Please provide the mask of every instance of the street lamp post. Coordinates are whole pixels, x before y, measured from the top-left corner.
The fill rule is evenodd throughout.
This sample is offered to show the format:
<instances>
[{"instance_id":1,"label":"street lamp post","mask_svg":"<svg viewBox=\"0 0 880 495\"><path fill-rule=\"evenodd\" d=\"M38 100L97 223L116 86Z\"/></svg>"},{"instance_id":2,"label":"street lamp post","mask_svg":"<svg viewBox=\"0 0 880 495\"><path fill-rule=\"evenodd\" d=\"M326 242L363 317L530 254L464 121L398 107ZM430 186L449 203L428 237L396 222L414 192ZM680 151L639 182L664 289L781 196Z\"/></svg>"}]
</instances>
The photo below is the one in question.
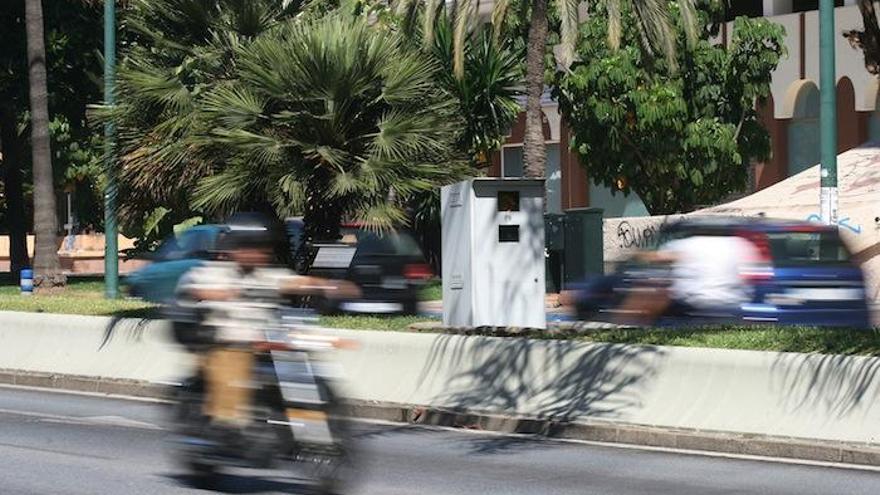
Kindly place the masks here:
<instances>
[{"instance_id":1,"label":"street lamp post","mask_svg":"<svg viewBox=\"0 0 880 495\"><path fill-rule=\"evenodd\" d=\"M104 196L104 213L105 251L104 255L105 297L110 298L118 298L118 253L116 207L117 195L115 161L115 125L109 120L105 125L105 166L106 186ZM105 105L112 106L114 101L116 45L115 34L115 0L105 0L104 5L104 97Z\"/></svg>"},{"instance_id":2,"label":"street lamp post","mask_svg":"<svg viewBox=\"0 0 880 495\"><path fill-rule=\"evenodd\" d=\"M828 225L836 224L838 212L837 163L837 118L836 97L834 0L820 0L819 19L820 49L820 155L821 159L820 172L820 214L822 222Z\"/></svg>"}]
</instances>

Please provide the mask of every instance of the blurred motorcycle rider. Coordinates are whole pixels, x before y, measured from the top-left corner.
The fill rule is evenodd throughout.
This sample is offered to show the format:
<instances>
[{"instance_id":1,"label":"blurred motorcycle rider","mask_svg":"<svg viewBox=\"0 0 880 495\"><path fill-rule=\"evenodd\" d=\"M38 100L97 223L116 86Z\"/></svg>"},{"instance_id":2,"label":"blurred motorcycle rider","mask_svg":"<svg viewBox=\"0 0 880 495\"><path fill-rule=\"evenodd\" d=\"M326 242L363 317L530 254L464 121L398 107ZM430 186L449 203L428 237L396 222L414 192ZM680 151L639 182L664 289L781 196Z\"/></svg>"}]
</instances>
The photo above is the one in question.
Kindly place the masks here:
<instances>
[{"instance_id":1,"label":"blurred motorcycle rider","mask_svg":"<svg viewBox=\"0 0 880 495\"><path fill-rule=\"evenodd\" d=\"M238 430L248 422L252 391L251 377L254 364L253 344L263 338L262 329L276 321L278 306L283 295L320 295L324 297L354 298L359 296L359 288L348 282L297 275L287 269L273 265L275 248L282 237L267 216L251 213L241 213L233 216L228 223L228 230L218 241L220 259L190 270L181 280L177 289L178 299L205 308L199 326L210 334L209 345L203 347L199 361L205 383L204 411L214 425L226 432Z\"/></svg>"}]
</instances>

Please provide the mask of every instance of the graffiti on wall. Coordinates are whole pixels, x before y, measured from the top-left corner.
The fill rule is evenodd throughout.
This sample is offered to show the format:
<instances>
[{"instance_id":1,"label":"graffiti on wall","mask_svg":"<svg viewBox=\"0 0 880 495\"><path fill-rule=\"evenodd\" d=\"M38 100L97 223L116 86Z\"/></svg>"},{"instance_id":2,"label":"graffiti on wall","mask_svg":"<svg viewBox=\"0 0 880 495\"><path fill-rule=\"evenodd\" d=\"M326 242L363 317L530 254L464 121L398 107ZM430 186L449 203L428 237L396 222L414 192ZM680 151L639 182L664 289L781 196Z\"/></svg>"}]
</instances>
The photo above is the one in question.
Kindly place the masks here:
<instances>
[{"instance_id":1,"label":"graffiti on wall","mask_svg":"<svg viewBox=\"0 0 880 495\"><path fill-rule=\"evenodd\" d=\"M663 232L664 227L669 223L669 217L664 217L661 222L638 225L634 225L627 220L621 220L617 225L616 230L619 249L647 249L655 247L662 242Z\"/></svg>"},{"instance_id":2,"label":"graffiti on wall","mask_svg":"<svg viewBox=\"0 0 880 495\"><path fill-rule=\"evenodd\" d=\"M846 229L853 233L857 235L861 234L862 230L861 225L852 225L850 222L850 217L846 217L838 219L837 223L838 227ZM821 222L821 215L814 213L805 218L809 222Z\"/></svg>"}]
</instances>

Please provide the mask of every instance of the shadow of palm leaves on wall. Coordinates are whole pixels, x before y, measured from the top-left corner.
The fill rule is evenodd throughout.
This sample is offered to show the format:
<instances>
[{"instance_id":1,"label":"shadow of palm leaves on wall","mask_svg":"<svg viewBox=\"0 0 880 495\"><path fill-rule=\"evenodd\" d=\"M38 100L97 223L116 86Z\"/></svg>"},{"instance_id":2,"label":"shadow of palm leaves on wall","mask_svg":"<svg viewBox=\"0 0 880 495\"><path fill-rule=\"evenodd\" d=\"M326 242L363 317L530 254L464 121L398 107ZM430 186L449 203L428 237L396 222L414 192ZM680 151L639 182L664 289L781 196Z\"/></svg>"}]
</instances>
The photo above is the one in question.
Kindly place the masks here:
<instances>
[{"instance_id":1,"label":"shadow of palm leaves on wall","mask_svg":"<svg viewBox=\"0 0 880 495\"><path fill-rule=\"evenodd\" d=\"M827 411L838 418L846 417L862 407L862 413L866 414L880 399L880 387L876 378L880 370L880 358L874 357L815 354L780 353L773 363L774 376L781 375L780 381L771 385L782 393L783 406L793 411L798 411L806 408L815 409L817 413Z\"/></svg>"},{"instance_id":2,"label":"shadow of palm leaves on wall","mask_svg":"<svg viewBox=\"0 0 880 495\"><path fill-rule=\"evenodd\" d=\"M123 311L112 316L106 327L101 343L97 349L100 350L110 343L117 332L124 332L130 341L139 341L143 339L143 335L146 328L153 318L149 316L136 318L131 318L132 315Z\"/></svg>"},{"instance_id":3,"label":"shadow of palm leaves on wall","mask_svg":"<svg viewBox=\"0 0 880 495\"><path fill-rule=\"evenodd\" d=\"M440 335L433 342L429 357L419 377L418 386L426 385L435 376L451 376L442 391L431 404L454 409L512 414L554 421L568 421L588 417L615 418L625 409L639 406L643 392L654 376L656 366L665 356L665 350L649 346L628 346L520 338L468 337L453 335Z\"/></svg>"}]
</instances>

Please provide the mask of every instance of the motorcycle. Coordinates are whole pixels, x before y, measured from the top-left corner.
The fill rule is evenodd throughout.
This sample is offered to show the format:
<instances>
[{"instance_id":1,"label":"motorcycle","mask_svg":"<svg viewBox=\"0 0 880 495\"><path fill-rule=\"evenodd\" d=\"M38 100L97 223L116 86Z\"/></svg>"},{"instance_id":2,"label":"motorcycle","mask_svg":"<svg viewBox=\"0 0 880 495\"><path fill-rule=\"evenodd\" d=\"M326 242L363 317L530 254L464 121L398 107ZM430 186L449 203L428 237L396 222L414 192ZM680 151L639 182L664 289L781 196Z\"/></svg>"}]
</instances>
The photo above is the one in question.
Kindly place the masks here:
<instances>
[{"instance_id":1,"label":"motorcycle","mask_svg":"<svg viewBox=\"0 0 880 495\"><path fill-rule=\"evenodd\" d=\"M234 433L215 430L203 410L206 383L200 373L173 387L173 421L178 443L177 454L199 484L211 484L219 470L226 467L237 467L267 469L283 465L300 468L321 494L338 494L350 476L352 457L346 425L341 419L340 403L331 386L332 372L319 357L328 351L344 346L344 341L309 329L314 323L315 318L289 308L279 319L279 324L263 328L264 339L254 344L255 368L252 375L253 392L249 424Z\"/></svg>"}]
</instances>

